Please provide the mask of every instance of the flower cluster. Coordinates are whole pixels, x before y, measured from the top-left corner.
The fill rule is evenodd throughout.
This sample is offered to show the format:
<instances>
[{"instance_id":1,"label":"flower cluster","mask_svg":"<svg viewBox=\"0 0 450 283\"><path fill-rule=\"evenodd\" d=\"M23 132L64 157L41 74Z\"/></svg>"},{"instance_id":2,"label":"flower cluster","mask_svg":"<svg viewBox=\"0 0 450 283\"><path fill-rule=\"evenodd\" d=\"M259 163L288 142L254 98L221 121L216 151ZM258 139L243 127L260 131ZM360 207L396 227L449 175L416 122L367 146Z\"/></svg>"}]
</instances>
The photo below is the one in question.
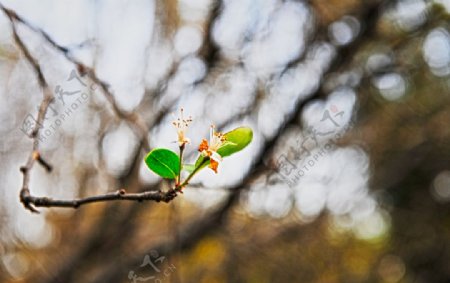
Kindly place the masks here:
<instances>
[{"instance_id":1,"label":"flower cluster","mask_svg":"<svg viewBox=\"0 0 450 283\"><path fill-rule=\"evenodd\" d=\"M209 167L216 173L217 173L217 169L219 164L222 160L222 158L217 152L218 149L225 144L226 138L223 134L220 133L215 131L215 129L214 125L211 125L210 132L210 140L209 145L207 139L202 139L202 141L200 145L199 146L198 150L203 156L211 158L210 159L210 163Z\"/></svg>"},{"instance_id":2,"label":"flower cluster","mask_svg":"<svg viewBox=\"0 0 450 283\"><path fill-rule=\"evenodd\" d=\"M177 137L176 143L179 145L179 154L167 148L155 148L150 151L145 158L145 162L149 169L163 178L175 180L175 186L173 190L180 193L182 189L187 186L193 177L204 168L208 167L216 173L218 173L218 168L224 157L227 157L244 149L252 140L253 136L253 132L251 128L242 126L234 129L223 134L216 131L214 125L211 126L209 140L203 138L198 147L199 154L193 164L185 163L183 154L186 146L190 141L186 134L189 126L193 121L191 116L185 118L183 109L180 109L180 117L175 119L172 123L176 129ZM182 172L187 172L188 176L183 176Z\"/></svg>"},{"instance_id":3,"label":"flower cluster","mask_svg":"<svg viewBox=\"0 0 450 283\"><path fill-rule=\"evenodd\" d=\"M210 131L210 137L209 142L205 139L203 139L198 148L198 150L204 157L208 157L210 160L209 168L211 168L216 174L218 171L218 167L221 161L222 161L222 157L217 152L218 149L225 144L226 138L223 134L215 131L215 126L211 124ZM180 147L184 147L185 145L190 143L190 139L186 137L186 133L190 123L193 121L191 116L187 119L184 118L184 111L182 107L180 110L180 117L175 120L172 124L176 127L178 138L178 143Z\"/></svg>"}]
</instances>

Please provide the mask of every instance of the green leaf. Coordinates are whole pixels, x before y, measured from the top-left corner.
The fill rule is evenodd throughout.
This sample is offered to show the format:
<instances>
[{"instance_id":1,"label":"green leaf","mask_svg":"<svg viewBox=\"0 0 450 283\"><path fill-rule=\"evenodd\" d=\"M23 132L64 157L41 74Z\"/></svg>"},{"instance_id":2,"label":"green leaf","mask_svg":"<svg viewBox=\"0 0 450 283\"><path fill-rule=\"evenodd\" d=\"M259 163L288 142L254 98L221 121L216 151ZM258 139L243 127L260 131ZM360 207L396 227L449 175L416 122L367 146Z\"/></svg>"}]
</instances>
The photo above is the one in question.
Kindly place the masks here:
<instances>
[{"instance_id":1,"label":"green leaf","mask_svg":"<svg viewBox=\"0 0 450 283\"><path fill-rule=\"evenodd\" d=\"M217 150L217 153L222 157L226 157L231 155L242 150L252 141L253 135L252 129L248 127L239 127L235 129L224 134L226 137L226 141L224 145ZM200 155L196 161L195 166L196 168L201 166L199 170L209 165L209 158L204 156Z\"/></svg>"},{"instance_id":2,"label":"green leaf","mask_svg":"<svg viewBox=\"0 0 450 283\"><path fill-rule=\"evenodd\" d=\"M227 143L226 143L216 151L223 157L229 156L244 149L248 144L252 141L253 135L252 129L248 127L239 127L224 134L226 138Z\"/></svg>"},{"instance_id":3,"label":"green leaf","mask_svg":"<svg viewBox=\"0 0 450 283\"><path fill-rule=\"evenodd\" d=\"M179 175L180 169L180 160L178 155L174 152L170 150L163 148L156 148L151 151L145 158L145 162L149 168L155 173L164 178L171 179L175 179Z\"/></svg>"},{"instance_id":4,"label":"green leaf","mask_svg":"<svg viewBox=\"0 0 450 283\"><path fill-rule=\"evenodd\" d=\"M200 169L208 165L209 165L209 157L205 157L201 154L200 154L194 165L195 167L196 168L200 166L202 167Z\"/></svg>"},{"instance_id":5,"label":"green leaf","mask_svg":"<svg viewBox=\"0 0 450 283\"><path fill-rule=\"evenodd\" d=\"M193 164L183 164L183 165L182 169L188 172L188 173L192 173L194 171L195 167L195 165Z\"/></svg>"}]
</instances>

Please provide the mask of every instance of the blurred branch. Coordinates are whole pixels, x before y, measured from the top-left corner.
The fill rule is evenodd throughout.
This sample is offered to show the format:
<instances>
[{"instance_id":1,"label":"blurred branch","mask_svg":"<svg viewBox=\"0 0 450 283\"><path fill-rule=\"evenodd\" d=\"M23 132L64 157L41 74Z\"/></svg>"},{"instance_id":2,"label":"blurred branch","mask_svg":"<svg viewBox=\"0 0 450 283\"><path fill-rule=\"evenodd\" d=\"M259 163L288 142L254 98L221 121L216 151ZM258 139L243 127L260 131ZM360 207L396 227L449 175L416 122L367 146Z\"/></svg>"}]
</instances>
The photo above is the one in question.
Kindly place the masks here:
<instances>
[{"instance_id":1,"label":"blurred branch","mask_svg":"<svg viewBox=\"0 0 450 283\"><path fill-rule=\"evenodd\" d=\"M419 38L423 38L427 34L435 27L445 24L448 20L444 11L440 10L439 7L431 6L428 10L429 15L419 29L415 30L411 33L408 33L403 36L397 38L393 41L387 43L390 53L397 54L412 44ZM417 72L421 69L419 65L406 62L397 56L393 56L393 61L389 66L374 70L364 70L364 72L360 82L357 86L362 89L371 84L373 77L392 72L405 73ZM346 64L342 64L339 69L339 71L346 71L352 68L353 61L346 61ZM375 42L377 41L384 41L379 35L377 36L372 36L370 39Z\"/></svg>"},{"instance_id":2,"label":"blurred branch","mask_svg":"<svg viewBox=\"0 0 450 283\"><path fill-rule=\"evenodd\" d=\"M38 117L31 133L31 137L33 141L33 146L28 158L27 163L19 169L23 175L23 180L22 187L20 191L20 199L24 206L26 208L33 212L38 212L32 205L30 190L29 189L30 173L36 160L41 165L49 172L52 170L52 166L43 158L39 152L39 140L38 136L46 114L50 104L54 99L54 96L49 88L38 62L31 54L26 46L18 34L14 20L16 14L12 11L5 8L0 2L0 8L5 14L10 21L14 40L17 45L24 55L26 59L32 67L37 77L39 85L43 91L43 98L38 111Z\"/></svg>"},{"instance_id":3,"label":"blurred branch","mask_svg":"<svg viewBox=\"0 0 450 283\"><path fill-rule=\"evenodd\" d=\"M36 27L12 10L9 9L0 4L1 9L2 9L12 23L18 22L24 25L33 31L41 35L45 40L49 44L58 51L64 55L66 59L75 65L79 73L83 76L87 75L92 82L100 87L105 97L113 108L113 110L118 117L130 123L134 128L142 141L144 150L150 150L150 146L146 137L147 127L141 117L136 112L127 112L121 109L114 97L109 85L109 84L99 78L94 69L84 64L73 56L70 49L59 44L45 31ZM43 79L41 71L37 72L40 80Z\"/></svg>"},{"instance_id":4,"label":"blurred branch","mask_svg":"<svg viewBox=\"0 0 450 283\"><path fill-rule=\"evenodd\" d=\"M204 60L209 71L216 65L220 55L219 52L220 51L219 47L216 43L213 38L213 27L221 12L222 12L223 6L222 0L216 0L212 2L210 9L208 21L206 24L204 33L205 37L203 42L199 53Z\"/></svg>"}]
</instances>

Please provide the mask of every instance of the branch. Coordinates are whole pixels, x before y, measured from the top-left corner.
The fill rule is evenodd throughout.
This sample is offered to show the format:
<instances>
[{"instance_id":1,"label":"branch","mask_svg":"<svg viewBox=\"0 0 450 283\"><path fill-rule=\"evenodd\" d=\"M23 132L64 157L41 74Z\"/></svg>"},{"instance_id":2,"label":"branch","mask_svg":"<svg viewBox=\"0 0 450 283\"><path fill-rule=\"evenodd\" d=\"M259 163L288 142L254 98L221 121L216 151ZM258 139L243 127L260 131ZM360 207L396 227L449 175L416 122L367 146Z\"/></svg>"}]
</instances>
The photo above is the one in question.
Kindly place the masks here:
<instances>
[{"instance_id":1,"label":"branch","mask_svg":"<svg viewBox=\"0 0 450 283\"><path fill-rule=\"evenodd\" d=\"M36 197L32 195L29 189L30 173L33 167L35 160L49 172L53 170L51 164L44 159L39 152L39 132L50 104L54 99L53 93L49 88L37 59L32 56L29 50L18 34L16 26L17 22L22 24L40 35L53 47L64 55L66 59L75 64L80 74L88 76L92 82L99 86L118 117L129 122L134 128L140 139L138 153L142 148L147 151L151 149L147 137L148 128L143 121L140 116L135 113L127 113L120 109L107 83L99 79L94 69L85 65L72 56L69 49L58 44L44 31L35 27L12 10L7 8L0 2L0 8L5 14L10 22L14 40L17 45L27 60L33 68L40 86L43 90L44 96L39 108L36 124L33 128L31 134L33 141L33 147L26 164L19 169L23 174L23 183L20 192L20 200L27 209L33 212L38 213L35 207L43 206L48 207L52 206L67 207L75 207L88 203L112 200L132 200L141 201L146 200L163 201L167 202L173 199L176 195L176 191L172 190L165 193L152 191L138 194L121 194L113 193L80 199L70 200L55 200L45 197Z\"/></svg>"},{"instance_id":2,"label":"branch","mask_svg":"<svg viewBox=\"0 0 450 283\"><path fill-rule=\"evenodd\" d=\"M46 197L37 197L29 195L27 198L28 202L32 204L36 207L58 207L77 208L85 204L118 200L137 201L137 202L148 201L164 202L168 203L176 197L179 191L172 189L166 192L160 191L147 191L139 193L128 193L123 189L113 192L100 195L70 200L62 200L54 199Z\"/></svg>"},{"instance_id":3,"label":"branch","mask_svg":"<svg viewBox=\"0 0 450 283\"><path fill-rule=\"evenodd\" d=\"M18 34L14 20L17 16L14 11L7 9L0 3L0 8L6 15L10 22L14 40L16 44L32 67L37 77L39 85L43 91L43 98L38 111L36 122L31 133L31 137L33 141L33 146L28 158L27 163L19 169L23 175L23 180L22 187L20 191L20 199L24 206L26 208L33 212L38 212L31 204L30 197L31 197L29 189L30 173L36 161L48 171L52 171L52 167L48 162L44 160L39 152L39 141L38 136L50 103L54 100L54 96L49 88L38 62L31 54L26 46Z\"/></svg>"},{"instance_id":4,"label":"branch","mask_svg":"<svg viewBox=\"0 0 450 283\"><path fill-rule=\"evenodd\" d=\"M41 35L46 41L50 45L62 54L69 61L75 65L81 76L87 76L92 82L100 87L106 99L111 105L113 110L118 117L130 123L138 134L143 143L144 150L149 151L150 147L146 136L147 134L147 127L141 117L134 112L127 112L122 110L115 99L108 83L99 78L94 69L84 64L78 60L71 54L70 49L59 44L45 31L36 27L12 10L5 8L0 2L0 7L10 20L14 27L14 22L18 22L24 25L31 30ZM40 71L37 73L40 81L45 81ZM40 69L35 60L30 60L37 64L30 63L37 69ZM28 51L24 55L29 59L32 58ZM22 46L18 46L22 49ZM16 32L14 32L15 36Z\"/></svg>"}]
</instances>

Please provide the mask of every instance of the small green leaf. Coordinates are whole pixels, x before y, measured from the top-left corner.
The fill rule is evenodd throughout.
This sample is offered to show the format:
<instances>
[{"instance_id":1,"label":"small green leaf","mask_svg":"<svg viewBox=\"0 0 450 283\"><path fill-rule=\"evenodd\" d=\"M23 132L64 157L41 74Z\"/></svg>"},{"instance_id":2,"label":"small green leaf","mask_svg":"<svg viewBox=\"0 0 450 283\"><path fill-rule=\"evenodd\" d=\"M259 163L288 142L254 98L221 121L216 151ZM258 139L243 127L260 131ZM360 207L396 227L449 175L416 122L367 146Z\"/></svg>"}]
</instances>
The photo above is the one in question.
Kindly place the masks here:
<instances>
[{"instance_id":1,"label":"small green leaf","mask_svg":"<svg viewBox=\"0 0 450 283\"><path fill-rule=\"evenodd\" d=\"M209 157L206 157L201 154L200 154L194 165L195 167L196 168L200 166L202 167L200 169L208 165L209 165Z\"/></svg>"},{"instance_id":2,"label":"small green leaf","mask_svg":"<svg viewBox=\"0 0 450 283\"><path fill-rule=\"evenodd\" d=\"M243 149L252 141L253 135L252 129L248 127L239 127L235 129L224 134L226 137L226 141L224 145L217 150L217 153L222 157L226 157L231 155ZM209 158L204 156L200 154L200 155L196 161L195 167L202 166L198 171L203 168L210 164Z\"/></svg>"},{"instance_id":3,"label":"small green leaf","mask_svg":"<svg viewBox=\"0 0 450 283\"><path fill-rule=\"evenodd\" d=\"M243 149L252 141L253 135L252 129L248 127L239 127L235 129L224 134L226 138L227 143L226 143L216 151L223 157L229 156Z\"/></svg>"},{"instance_id":4,"label":"small green leaf","mask_svg":"<svg viewBox=\"0 0 450 283\"><path fill-rule=\"evenodd\" d=\"M169 179L175 179L179 175L180 169L180 160L178 155L174 152L170 150L163 148L156 148L151 151L145 158L145 162L150 169L161 177Z\"/></svg>"},{"instance_id":5,"label":"small green leaf","mask_svg":"<svg viewBox=\"0 0 450 283\"><path fill-rule=\"evenodd\" d=\"M192 173L194 171L195 167L195 165L193 164L183 164L183 165L182 169L188 172L188 173Z\"/></svg>"}]
</instances>

